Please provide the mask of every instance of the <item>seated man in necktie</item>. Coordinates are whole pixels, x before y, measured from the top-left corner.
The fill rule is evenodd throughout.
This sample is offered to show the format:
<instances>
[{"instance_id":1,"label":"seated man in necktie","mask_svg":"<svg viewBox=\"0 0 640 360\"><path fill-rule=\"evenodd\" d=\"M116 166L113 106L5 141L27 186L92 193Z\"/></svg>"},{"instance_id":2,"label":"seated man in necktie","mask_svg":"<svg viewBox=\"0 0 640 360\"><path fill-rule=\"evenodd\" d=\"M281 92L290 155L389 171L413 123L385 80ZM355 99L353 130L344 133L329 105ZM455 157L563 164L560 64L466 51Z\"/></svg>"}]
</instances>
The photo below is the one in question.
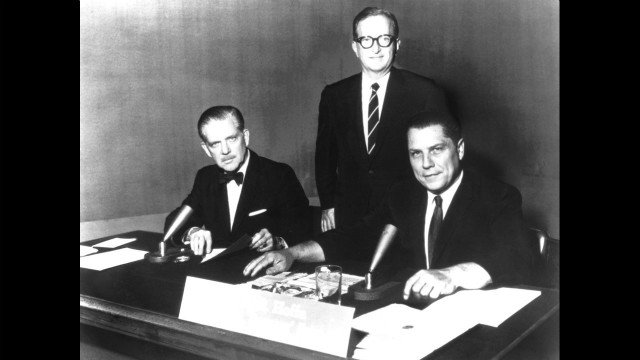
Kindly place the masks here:
<instances>
[{"instance_id":1,"label":"seated man in necktie","mask_svg":"<svg viewBox=\"0 0 640 360\"><path fill-rule=\"evenodd\" d=\"M245 234L253 237L249 248L262 252L281 249L297 243L309 235L311 227L308 200L300 183L291 167L260 156L248 148L250 141L250 131L244 127L244 119L240 111L232 106L215 106L208 109L200 116L197 127L203 150L215 163L202 168L197 172L192 190L180 207L171 212L165 222L165 232L183 206L189 206L193 211L187 221L176 233L172 240L175 244L188 243L196 255L209 254L214 247L226 247Z\"/></svg>"},{"instance_id":2,"label":"seated man in necktie","mask_svg":"<svg viewBox=\"0 0 640 360\"><path fill-rule=\"evenodd\" d=\"M520 192L512 186L486 177L462 166L465 148L459 121L450 114L438 112L421 112L410 118L406 131L408 146L407 154L415 177L393 184L383 201L374 211L352 226L321 233L315 240L310 240L284 250L269 252L251 261L244 269L244 275L254 276L265 267L268 275L288 270L294 261L339 263L355 252L365 252L371 260L378 239L364 239L365 229L375 229L379 235L387 223L397 227L396 237L381 261L381 265L397 279L404 282L404 298L426 299L451 294L459 288L479 289L491 284L502 285L526 283L529 279L533 258L533 248L527 244L521 206L522 201Z\"/></svg>"}]
</instances>

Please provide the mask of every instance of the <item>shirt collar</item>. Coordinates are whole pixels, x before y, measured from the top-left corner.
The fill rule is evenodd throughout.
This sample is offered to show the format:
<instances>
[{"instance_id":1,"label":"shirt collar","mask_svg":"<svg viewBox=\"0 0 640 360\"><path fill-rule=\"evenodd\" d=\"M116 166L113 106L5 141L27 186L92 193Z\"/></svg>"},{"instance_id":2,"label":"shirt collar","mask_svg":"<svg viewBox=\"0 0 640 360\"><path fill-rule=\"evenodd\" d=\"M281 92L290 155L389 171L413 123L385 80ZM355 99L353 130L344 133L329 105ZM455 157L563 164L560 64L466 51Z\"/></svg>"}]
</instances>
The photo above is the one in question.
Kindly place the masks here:
<instances>
[{"instance_id":1,"label":"shirt collar","mask_svg":"<svg viewBox=\"0 0 640 360\"><path fill-rule=\"evenodd\" d=\"M377 82L381 89L386 89L386 88L389 78L391 72L389 71L388 73L381 78L374 80L370 78L363 72L362 75L362 89L368 94L370 93L370 89L372 84Z\"/></svg>"},{"instance_id":2,"label":"shirt collar","mask_svg":"<svg viewBox=\"0 0 640 360\"><path fill-rule=\"evenodd\" d=\"M442 199L443 216L445 215L448 208L451 203L452 199L460 185L462 180L464 171L462 171L458 177L454 182L449 188L439 195ZM427 190L428 196L428 206L431 206L436 195Z\"/></svg>"},{"instance_id":3,"label":"shirt collar","mask_svg":"<svg viewBox=\"0 0 640 360\"><path fill-rule=\"evenodd\" d=\"M248 148L246 149L247 155L246 159L243 164L238 171L238 172L242 172L244 175L245 180L246 178L246 170L248 166L248 164L250 160L250 155L251 153Z\"/></svg>"}]
</instances>

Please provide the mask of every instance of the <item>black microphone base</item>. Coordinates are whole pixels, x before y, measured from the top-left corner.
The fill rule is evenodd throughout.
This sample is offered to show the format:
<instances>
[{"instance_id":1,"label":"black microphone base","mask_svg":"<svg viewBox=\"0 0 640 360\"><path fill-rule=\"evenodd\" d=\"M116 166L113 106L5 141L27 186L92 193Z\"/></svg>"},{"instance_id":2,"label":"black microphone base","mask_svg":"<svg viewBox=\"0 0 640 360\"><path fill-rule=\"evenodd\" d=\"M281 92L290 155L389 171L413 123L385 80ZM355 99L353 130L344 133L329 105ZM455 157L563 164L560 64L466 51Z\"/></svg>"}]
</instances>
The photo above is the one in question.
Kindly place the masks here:
<instances>
[{"instance_id":1,"label":"black microphone base","mask_svg":"<svg viewBox=\"0 0 640 360\"><path fill-rule=\"evenodd\" d=\"M146 253L145 256L145 260L151 263L157 264L161 264L169 262L184 262L190 260L193 256L193 252L191 249L183 248L167 248L163 256L159 251Z\"/></svg>"},{"instance_id":2,"label":"black microphone base","mask_svg":"<svg viewBox=\"0 0 640 360\"><path fill-rule=\"evenodd\" d=\"M391 281L377 287L373 287L372 289L366 289L364 281L358 283L351 286L350 290L354 291L353 292L354 300L366 301L370 301L388 297L401 290L403 283L399 282Z\"/></svg>"}]
</instances>

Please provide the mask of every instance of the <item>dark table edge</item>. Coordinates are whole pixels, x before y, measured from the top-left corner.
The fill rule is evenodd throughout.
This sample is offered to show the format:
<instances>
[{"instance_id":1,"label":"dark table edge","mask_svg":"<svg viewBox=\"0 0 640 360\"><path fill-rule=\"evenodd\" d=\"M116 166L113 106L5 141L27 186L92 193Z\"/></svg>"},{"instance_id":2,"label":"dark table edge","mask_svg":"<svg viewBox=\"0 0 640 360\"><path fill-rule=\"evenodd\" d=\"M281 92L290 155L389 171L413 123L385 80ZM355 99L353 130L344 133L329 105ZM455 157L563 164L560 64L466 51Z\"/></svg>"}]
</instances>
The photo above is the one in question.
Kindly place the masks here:
<instances>
[{"instance_id":1,"label":"dark table edge","mask_svg":"<svg viewBox=\"0 0 640 360\"><path fill-rule=\"evenodd\" d=\"M125 335L159 344L207 358L238 358L240 354L250 354L251 358L278 359L305 359L334 360L343 358L320 352L230 331L220 329L183 320L165 315L115 303L80 294L80 323L120 333Z\"/></svg>"}]
</instances>

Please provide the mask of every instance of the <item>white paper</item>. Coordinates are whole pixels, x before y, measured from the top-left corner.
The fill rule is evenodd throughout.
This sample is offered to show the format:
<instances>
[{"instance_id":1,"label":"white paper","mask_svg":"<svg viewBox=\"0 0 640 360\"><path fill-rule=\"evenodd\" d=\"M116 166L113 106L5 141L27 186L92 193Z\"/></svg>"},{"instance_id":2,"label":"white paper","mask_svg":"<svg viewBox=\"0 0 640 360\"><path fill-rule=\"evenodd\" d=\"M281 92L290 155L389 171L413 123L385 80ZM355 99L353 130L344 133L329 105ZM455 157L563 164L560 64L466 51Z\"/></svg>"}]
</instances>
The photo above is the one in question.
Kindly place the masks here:
<instances>
[{"instance_id":1,"label":"white paper","mask_svg":"<svg viewBox=\"0 0 640 360\"><path fill-rule=\"evenodd\" d=\"M479 323L494 327L498 327L503 322L540 295L541 291L513 288L501 288L493 290L484 291L484 302L481 306L482 310L482 316Z\"/></svg>"},{"instance_id":2,"label":"white paper","mask_svg":"<svg viewBox=\"0 0 640 360\"><path fill-rule=\"evenodd\" d=\"M349 343L354 308L318 302L261 291L188 276L185 283L179 318L185 320L283 343L323 352L342 357L346 357Z\"/></svg>"},{"instance_id":3,"label":"white paper","mask_svg":"<svg viewBox=\"0 0 640 360\"><path fill-rule=\"evenodd\" d=\"M435 302L424 310L418 310L402 304L392 304L354 319L352 328L370 333L357 345L353 358L362 360L377 359L396 359L417 360L422 358L451 341L478 323L476 317L471 313L457 306L460 302L455 299L453 301L443 302L444 306L433 306L447 297Z\"/></svg>"},{"instance_id":4,"label":"white paper","mask_svg":"<svg viewBox=\"0 0 640 360\"><path fill-rule=\"evenodd\" d=\"M358 317L353 320L352 325L354 329L368 333L382 334L396 331L410 326L411 328L415 327L422 310L415 309L403 304L391 304L384 307Z\"/></svg>"},{"instance_id":5,"label":"white paper","mask_svg":"<svg viewBox=\"0 0 640 360\"><path fill-rule=\"evenodd\" d=\"M95 253L96 252L98 252L98 250L92 247L87 246L83 245L80 245L80 257Z\"/></svg>"},{"instance_id":6,"label":"white paper","mask_svg":"<svg viewBox=\"0 0 640 360\"><path fill-rule=\"evenodd\" d=\"M392 304L354 319L352 328L369 333L357 346L353 358L362 360L391 358L398 359L420 359L446 344L477 324L481 324L496 327L541 294L540 291L510 288L501 288L492 290L462 290L452 295L443 297L422 310L417 310L402 304Z\"/></svg>"},{"instance_id":7,"label":"white paper","mask_svg":"<svg viewBox=\"0 0 640 360\"><path fill-rule=\"evenodd\" d=\"M123 248L121 249L115 250L80 258L80 267L100 271L109 268L140 260L142 260L147 251L138 250L127 248Z\"/></svg>"},{"instance_id":8,"label":"white paper","mask_svg":"<svg viewBox=\"0 0 640 360\"><path fill-rule=\"evenodd\" d=\"M204 255L206 256L202 259L201 263L203 263L210 260L219 254L226 250L226 248L213 248L211 253Z\"/></svg>"},{"instance_id":9,"label":"white paper","mask_svg":"<svg viewBox=\"0 0 640 360\"><path fill-rule=\"evenodd\" d=\"M116 247L132 242L136 240L136 238L114 238L102 242L98 244L93 245L93 247L115 248Z\"/></svg>"}]
</instances>

